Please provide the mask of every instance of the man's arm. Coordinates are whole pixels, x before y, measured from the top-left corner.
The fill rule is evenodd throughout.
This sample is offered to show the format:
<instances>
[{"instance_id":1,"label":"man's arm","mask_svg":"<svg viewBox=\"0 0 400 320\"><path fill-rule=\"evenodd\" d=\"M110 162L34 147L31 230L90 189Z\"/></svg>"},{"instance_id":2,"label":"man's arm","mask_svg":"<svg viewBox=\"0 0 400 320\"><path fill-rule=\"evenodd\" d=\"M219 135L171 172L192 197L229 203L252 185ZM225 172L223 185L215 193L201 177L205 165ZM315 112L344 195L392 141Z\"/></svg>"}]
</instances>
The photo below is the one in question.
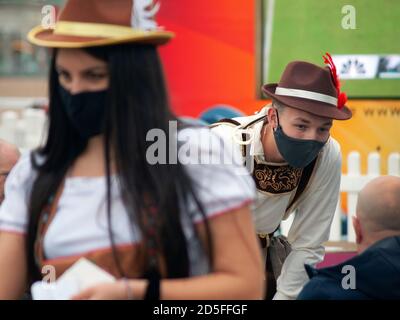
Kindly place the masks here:
<instances>
[{"instance_id":1,"label":"man's arm","mask_svg":"<svg viewBox=\"0 0 400 320\"><path fill-rule=\"evenodd\" d=\"M309 264L314 266L323 260L324 254L324 250L323 243L329 239L330 228L334 215L339 195L339 191L341 174L341 156L339 147L335 140L333 141L322 157L320 165L317 169L315 176L298 205L296 210L294 219L288 235L288 241L292 244L292 249L283 266L281 275L277 281L277 292L274 299L296 299L304 284L308 281L308 277L305 271L304 264Z\"/></svg>"},{"instance_id":2,"label":"man's arm","mask_svg":"<svg viewBox=\"0 0 400 320\"><path fill-rule=\"evenodd\" d=\"M27 271L25 253L25 235L16 233L0 231L0 300L9 299L17 299L21 298L26 288L27 275Z\"/></svg>"}]
</instances>

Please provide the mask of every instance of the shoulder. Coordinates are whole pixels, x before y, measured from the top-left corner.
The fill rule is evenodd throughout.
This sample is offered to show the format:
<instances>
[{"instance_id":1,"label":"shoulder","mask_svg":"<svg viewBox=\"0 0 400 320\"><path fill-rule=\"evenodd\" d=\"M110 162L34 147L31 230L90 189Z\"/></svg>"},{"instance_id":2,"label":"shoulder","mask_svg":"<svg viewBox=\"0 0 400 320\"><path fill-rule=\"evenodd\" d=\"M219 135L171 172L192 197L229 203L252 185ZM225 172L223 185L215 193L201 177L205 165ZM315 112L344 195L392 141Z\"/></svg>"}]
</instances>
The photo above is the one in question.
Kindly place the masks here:
<instances>
[{"instance_id":1,"label":"shoulder","mask_svg":"<svg viewBox=\"0 0 400 320\"><path fill-rule=\"evenodd\" d=\"M316 276L309 281L304 287L297 298L299 300L323 300L338 299L339 290L338 286L335 282L328 278L323 278L319 276Z\"/></svg>"},{"instance_id":2,"label":"shoulder","mask_svg":"<svg viewBox=\"0 0 400 320\"><path fill-rule=\"evenodd\" d=\"M4 191L5 197L0 208L0 229L4 231L8 231L20 233L25 233L28 219L28 202L29 196L34 180L36 176L35 172L32 168L31 161L31 152L21 154L20 158L9 174L5 182Z\"/></svg>"},{"instance_id":3,"label":"shoulder","mask_svg":"<svg viewBox=\"0 0 400 320\"><path fill-rule=\"evenodd\" d=\"M226 138L230 135L223 136L208 127L189 127L180 130L178 133L178 160L183 164L198 164L229 165L233 164L242 166L241 152L239 148L235 148L229 139Z\"/></svg>"},{"instance_id":4,"label":"shoulder","mask_svg":"<svg viewBox=\"0 0 400 320\"><path fill-rule=\"evenodd\" d=\"M211 131L217 135L228 145L236 151L233 152L238 152L242 153L243 144L243 134L254 136L254 127L251 125L254 121L263 117L263 113L258 113L251 116L239 117L231 119L227 122L216 123L210 126Z\"/></svg>"},{"instance_id":5,"label":"shoulder","mask_svg":"<svg viewBox=\"0 0 400 320\"><path fill-rule=\"evenodd\" d=\"M230 120L233 122L220 122L210 125L210 130L221 138L231 143L235 140L233 140L233 136L234 134L243 123L242 118L235 118Z\"/></svg>"},{"instance_id":6,"label":"shoulder","mask_svg":"<svg viewBox=\"0 0 400 320\"><path fill-rule=\"evenodd\" d=\"M190 126L179 129L178 133L177 138L179 142L187 142L192 145L199 145L203 142L207 140L218 140L219 136L207 126Z\"/></svg>"},{"instance_id":7,"label":"shoulder","mask_svg":"<svg viewBox=\"0 0 400 320\"><path fill-rule=\"evenodd\" d=\"M343 293L341 289L340 275L338 276L337 272L338 272L337 268L326 268L322 271L314 268L309 265L305 265L306 271L310 279L303 288L299 295L297 299L302 300L321 300L338 299Z\"/></svg>"},{"instance_id":8,"label":"shoulder","mask_svg":"<svg viewBox=\"0 0 400 320\"><path fill-rule=\"evenodd\" d=\"M206 212L209 217L236 207L253 200L255 196L255 188L254 183L246 169L242 164L238 154L216 134L211 131L208 127L203 128L186 128L181 130L178 134L178 139L181 144L178 148L178 161L183 165L191 178L195 183L195 189L200 200L205 207Z\"/></svg>"},{"instance_id":9,"label":"shoulder","mask_svg":"<svg viewBox=\"0 0 400 320\"><path fill-rule=\"evenodd\" d=\"M297 298L299 300L360 300L371 299L362 292L356 289L347 289L347 290L342 287L342 283L341 279L332 278L319 274L311 279L304 287Z\"/></svg>"},{"instance_id":10,"label":"shoulder","mask_svg":"<svg viewBox=\"0 0 400 320\"><path fill-rule=\"evenodd\" d=\"M182 149L184 150L197 151L193 154L205 153L210 152L222 152L224 149L223 141L220 136L215 133L216 132L211 131L209 127L186 127L179 130L177 135L178 143L178 157L182 153Z\"/></svg>"},{"instance_id":11,"label":"shoulder","mask_svg":"<svg viewBox=\"0 0 400 320\"><path fill-rule=\"evenodd\" d=\"M38 155L33 151L26 151L22 153L19 159L10 172L6 180L5 187L5 193L15 192L10 190L12 190L29 193L32 186L37 176L37 171L32 164L32 157L37 165L43 163L43 157Z\"/></svg>"},{"instance_id":12,"label":"shoulder","mask_svg":"<svg viewBox=\"0 0 400 320\"><path fill-rule=\"evenodd\" d=\"M210 127L212 131L217 133L222 136L227 135L231 135L231 134L235 129L239 129L243 127L266 114L266 112L265 108L260 111L256 113L253 115L240 117L236 117L231 119L227 119L227 121L219 122L210 125Z\"/></svg>"},{"instance_id":13,"label":"shoulder","mask_svg":"<svg viewBox=\"0 0 400 320\"><path fill-rule=\"evenodd\" d=\"M7 182L13 184L21 184L25 183L35 175L35 171L32 166L31 157L32 153L31 151L27 151L22 154L20 158L10 172L10 173L7 179Z\"/></svg>"}]
</instances>

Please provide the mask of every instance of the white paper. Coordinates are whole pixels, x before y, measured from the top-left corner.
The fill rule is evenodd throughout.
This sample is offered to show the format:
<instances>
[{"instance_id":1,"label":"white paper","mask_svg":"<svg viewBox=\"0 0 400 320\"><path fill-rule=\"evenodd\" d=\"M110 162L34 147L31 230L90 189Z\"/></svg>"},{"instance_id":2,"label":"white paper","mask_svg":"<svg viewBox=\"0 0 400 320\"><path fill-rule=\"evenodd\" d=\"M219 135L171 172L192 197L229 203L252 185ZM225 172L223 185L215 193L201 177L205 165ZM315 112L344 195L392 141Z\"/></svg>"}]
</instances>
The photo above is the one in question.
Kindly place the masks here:
<instances>
[{"instance_id":1,"label":"white paper","mask_svg":"<svg viewBox=\"0 0 400 320\"><path fill-rule=\"evenodd\" d=\"M48 283L44 281L39 281L34 283L31 288L32 298L35 300L68 300L74 295L85 289L100 283L110 283L116 281L116 280L113 276L85 258L81 258L67 270L63 274L58 280L53 283Z\"/></svg>"}]
</instances>

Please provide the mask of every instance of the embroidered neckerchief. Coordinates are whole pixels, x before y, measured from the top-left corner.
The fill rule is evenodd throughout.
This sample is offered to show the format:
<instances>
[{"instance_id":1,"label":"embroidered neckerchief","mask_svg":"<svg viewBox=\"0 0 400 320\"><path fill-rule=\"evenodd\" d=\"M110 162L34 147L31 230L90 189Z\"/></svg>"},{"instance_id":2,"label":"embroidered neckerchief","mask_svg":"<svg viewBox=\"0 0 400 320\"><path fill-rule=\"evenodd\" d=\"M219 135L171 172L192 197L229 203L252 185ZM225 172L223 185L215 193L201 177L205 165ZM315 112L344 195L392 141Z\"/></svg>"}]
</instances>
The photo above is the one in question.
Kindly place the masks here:
<instances>
[{"instance_id":1,"label":"embroidered neckerchief","mask_svg":"<svg viewBox=\"0 0 400 320\"><path fill-rule=\"evenodd\" d=\"M256 186L259 191L264 192L275 194L280 194L292 192L299 184L300 180L303 170L302 168L294 168L289 165L277 165L269 164L257 161L254 157L254 163L253 178L255 182Z\"/></svg>"}]
</instances>

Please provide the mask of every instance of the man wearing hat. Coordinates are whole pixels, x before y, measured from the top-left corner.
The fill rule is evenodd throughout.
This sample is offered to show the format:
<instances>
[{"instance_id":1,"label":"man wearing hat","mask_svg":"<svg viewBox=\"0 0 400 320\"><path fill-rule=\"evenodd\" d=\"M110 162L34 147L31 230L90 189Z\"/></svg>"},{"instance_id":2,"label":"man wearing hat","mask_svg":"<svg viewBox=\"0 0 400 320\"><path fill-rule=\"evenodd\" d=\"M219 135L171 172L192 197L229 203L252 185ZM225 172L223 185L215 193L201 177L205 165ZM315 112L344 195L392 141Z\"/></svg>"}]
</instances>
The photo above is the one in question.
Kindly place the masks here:
<instances>
[{"instance_id":1,"label":"man wearing hat","mask_svg":"<svg viewBox=\"0 0 400 320\"><path fill-rule=\"evenodd\" d=\"M268 84L263 86L262 91L272 99L272 103L253 116L225 119L212 126L212 130L223 138L224 143L236 151L239 159L246 165L253 177L257 188L257 200L253 207L254 222L266 260L267 298L282 299L295 299L308 279L303 264L315 265L323 260L324 252L323 243L328 240L331 224L338 199L341 173L341 155L339 143L329 135L333 120L346 120L351 118L351 112L345 105L347 99L346 94L340 91L340 85L332 57L328 54L323 58L328 67L321 67L304 61L294 61L288 64L278 84ZM283 236L271 237L279 228L281 221L287 219L290 214L294 214L294 219L288 234L287 241Z\"/></svg>"}]
</instances>

